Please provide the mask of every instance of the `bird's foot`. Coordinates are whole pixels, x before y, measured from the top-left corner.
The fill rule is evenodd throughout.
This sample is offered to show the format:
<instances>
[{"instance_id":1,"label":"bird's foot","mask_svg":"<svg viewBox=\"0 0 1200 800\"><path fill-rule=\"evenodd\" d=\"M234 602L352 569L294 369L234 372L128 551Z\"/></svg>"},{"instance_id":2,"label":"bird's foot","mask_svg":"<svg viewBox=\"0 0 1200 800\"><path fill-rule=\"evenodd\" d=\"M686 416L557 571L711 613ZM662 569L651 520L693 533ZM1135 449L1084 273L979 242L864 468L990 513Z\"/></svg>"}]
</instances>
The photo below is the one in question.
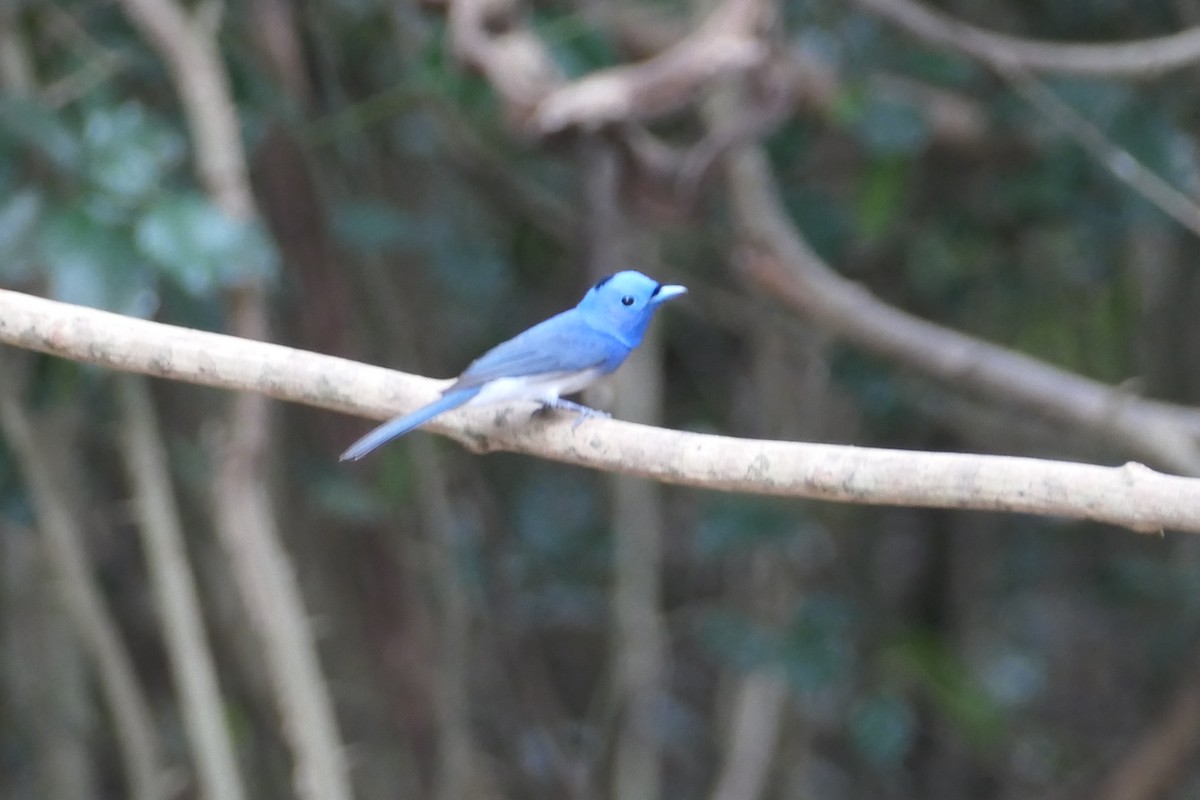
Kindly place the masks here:
<instances>
[{"instance_id":1,"label":"bird's foot","mask_svg":"<svg viewBox=\"0 0 1200 800\"><path fill-rule=\"evenodd\" d=\"M534 412L534 417L540 416L554 410L574 411L577 415L572 427L573 431L585 420L589 418L610 418L612 414L577 403L559 398L553 402L542 403L541 407Z\"/></svg>"}]
</instances>

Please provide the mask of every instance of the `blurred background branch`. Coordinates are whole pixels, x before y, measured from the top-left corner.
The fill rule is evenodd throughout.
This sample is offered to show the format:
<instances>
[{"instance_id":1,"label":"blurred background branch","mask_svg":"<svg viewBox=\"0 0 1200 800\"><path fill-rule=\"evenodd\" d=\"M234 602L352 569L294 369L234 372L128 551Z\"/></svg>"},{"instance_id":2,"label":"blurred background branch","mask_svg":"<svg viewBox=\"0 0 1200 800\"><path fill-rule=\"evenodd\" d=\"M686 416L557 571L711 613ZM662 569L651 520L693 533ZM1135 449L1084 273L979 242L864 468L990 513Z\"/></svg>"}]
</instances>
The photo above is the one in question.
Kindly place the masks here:
<instances>
[{"instance_id":1,"label":"blurred background branch","mask_svg":"<svg viewBox=\"0 0 1200 800\"><path fill-rule=\"evenodd\" d=\"M232 398L224 426L219 464L213 482L216 528L225 545L249 618L256 621L271 667L269 674L293 754L297 794L306 799L341 800L352 795L331 699L323 677L300 591L280 537L280 527L262 463L268 458L272 425L265 397L243 393ZM186 114L197 176L215 207L229 219L241 223L257 216L239 129L237 110L217 40L223 4L207 1L191 11L174 0L122 0L127 14L168 66ZM246 275L227 289L227 309L231 330L241 337L264 340L270 337L265 291L261 276Z\"/></svg>"},{"instance_id":2,"label":"blurred background branch","mask_svg":"<svg viewBox=\"0 0 1200 800\"><path fill-rule=\"evenodd\" d=\"M59 589L64 608L93 661L101 689L111 713L130 795L137 800L155 800L168 794L166 770L162 760L150 706L117 625L108 608L101 589L90 570L80 514L81 486L71 480L66 453L70 448L70 433L64 439L62 422L56 423L56 436L39 432L23 406L22 389L26 384L11 353L0 354L0 428L18 461L22 476L29 489L51 572Z\"/></svg>"}]
</instances>

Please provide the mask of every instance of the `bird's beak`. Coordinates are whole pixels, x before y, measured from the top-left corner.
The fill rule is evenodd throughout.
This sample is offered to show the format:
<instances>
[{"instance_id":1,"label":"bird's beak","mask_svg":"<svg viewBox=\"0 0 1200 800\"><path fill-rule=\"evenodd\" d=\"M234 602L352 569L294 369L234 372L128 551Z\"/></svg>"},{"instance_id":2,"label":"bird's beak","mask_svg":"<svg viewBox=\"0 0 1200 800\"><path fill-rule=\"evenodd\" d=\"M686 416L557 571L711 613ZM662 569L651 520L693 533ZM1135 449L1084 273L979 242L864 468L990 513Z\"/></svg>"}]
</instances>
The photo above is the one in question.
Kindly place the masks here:
<instances>
[{"instance_id":1,"label":"bird's beak","mask_svg":"<svg viewBox=\"0 0 1200 800\"><path fill-rule=\"evenodd\" d=\"M674 297L687 293L687 288L680 285L659 285L653 297L653 301L655 305L660 304Z\"/></svg>"}]
</instances>

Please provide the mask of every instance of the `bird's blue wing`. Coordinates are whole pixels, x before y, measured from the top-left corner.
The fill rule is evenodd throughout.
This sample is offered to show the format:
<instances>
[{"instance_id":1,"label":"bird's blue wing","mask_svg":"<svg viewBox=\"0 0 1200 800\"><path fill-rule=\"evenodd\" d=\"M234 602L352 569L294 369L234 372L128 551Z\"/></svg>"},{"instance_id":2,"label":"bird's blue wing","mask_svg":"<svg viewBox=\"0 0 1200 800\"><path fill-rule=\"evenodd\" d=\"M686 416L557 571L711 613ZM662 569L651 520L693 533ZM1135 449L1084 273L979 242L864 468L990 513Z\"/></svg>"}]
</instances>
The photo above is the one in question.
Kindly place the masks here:
<instances>
[{"instance_id":1,"label":"bird's blue wing","mask_svg":"<svg viewBox=\"0 0 1200 800\"><path fill-rule=\"evenodd\" d=\"M479 386L495 379L557 373L568 373L593 369L609 372L618 367L629 353L629 348L617 339L594 328L573 309L555 316L496 346L474 361L447 392Z\"/></svg>"}]
</instances>

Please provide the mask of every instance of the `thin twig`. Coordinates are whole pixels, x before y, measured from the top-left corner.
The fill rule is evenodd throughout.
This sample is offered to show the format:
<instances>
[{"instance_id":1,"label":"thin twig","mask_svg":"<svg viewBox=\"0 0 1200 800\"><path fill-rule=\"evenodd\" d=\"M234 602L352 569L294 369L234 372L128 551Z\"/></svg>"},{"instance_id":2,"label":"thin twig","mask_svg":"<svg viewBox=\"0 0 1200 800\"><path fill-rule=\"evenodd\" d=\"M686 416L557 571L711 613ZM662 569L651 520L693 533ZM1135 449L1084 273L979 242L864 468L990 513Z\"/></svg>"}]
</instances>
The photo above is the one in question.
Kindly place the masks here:
<instances>
[{"instance_id":1,"label":"thin twig","mask_svg":"<svg viewBox=\"0 0 1200 800\"><path fill-rule=\"evenodd\" d=\"M1008 82L1032 105L1079 143L1116 178L1195 234L1200 236L1200 205L1185 193L1177 189L1143 164L1128 151L1118 146L1098 127L1064 101L1047 86L1022 68L1009 65L997 68Z\"/></svg>"},{"instance_id":2,"label":"thin twig","mask_svg":"<svg viewBox=\"0 0 1200 800\"><path fill-rule=\"evenodd\" d=\"M1035 71L1064 73L1102 77L1153 77L1165 72L1184 68L1200 62L1200 28L1193 28L1171 35L1121 43L1081 44L1032 40L993 33L929 8L911 0L855 0L859 6L902 27L927 42L966 54L996 66L1019 67Z\"/></svg>"}]
</instances>

